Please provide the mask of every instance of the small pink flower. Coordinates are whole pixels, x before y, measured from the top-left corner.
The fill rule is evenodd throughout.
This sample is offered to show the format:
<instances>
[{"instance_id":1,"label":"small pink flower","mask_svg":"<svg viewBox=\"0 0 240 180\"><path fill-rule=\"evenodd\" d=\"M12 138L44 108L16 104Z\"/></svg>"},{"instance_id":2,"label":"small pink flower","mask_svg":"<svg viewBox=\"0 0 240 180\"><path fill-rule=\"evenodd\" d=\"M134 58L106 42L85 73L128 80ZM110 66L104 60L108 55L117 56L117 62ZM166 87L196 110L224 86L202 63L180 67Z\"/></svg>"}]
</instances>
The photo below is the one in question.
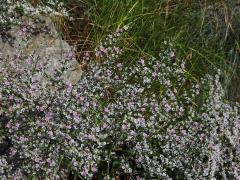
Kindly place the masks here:
<instances>
[{"instance_id":1,"label":"small pink flower","mask_svg":"<svg viewBox=\"0 0 240 180\"><path fill-rule=\"evenodd\" d=\"M141 108L141 111L144 112L147 110L145 108Z\"/></svg>"},{"instance_id":2,"label":"small pink flower","mask_svg":"<svg viewBox=\"0 0 240 180\"><path fill-rule=\"evenodd\" d=\"M95 54L96 58L97 57L101 56L101 51L96 51Z\"/></svg>"},{"instance_id":3,"label":"small pink flower","mask_svg":"<svg viewBox=\"0 0 240 180\"><path fill-rule=\"evenodd\" d=\"M182 63L181 66L182 69L185 69L185 63Z\"/></svg>"},{"instance_id":4,"label":"small pink flower","mask_svg":"<svg viewBox=\"0 0 240 180\"><path fill-rule=\"evenodd\" d=\"M80 122L80 118L77 116L78 117L74 117L74 121L78 124Z\"/></svg>"},{"instance_id":5,"label":"small pink flower","mask_svg":"<svg viewBox=\"0 0 240 180\"><path fill-rule=\"evenodd\" d=\"M10 85L10 82L9 81L5 81L4 84L8 86Z\"/></svg>"},{"instance_id":6,"label":"small pink flower","mask_svg":"<svg viewBox=\"0 0 240 180\"><path fill-rule=\"evenodd\" d=\"M45 117L45 121L49 122L50 119L52 119L53 113L49 112L48 112Z\"/></svg>"},{"instance_id":7,"label":"small pink flower","mask_svg":"<svg viewBox=\"0 0 240 180\"><path fill-rule=\"evenodd\" d=\"M140 63L143 65L145 65L145 60L144 59L140 59Z\"/></svg>"},{"instance_id":8,"label":"small pink flower","mask_svg":"<svg viewBox=\"0 0 240 180\"><path fill-rule=\"evenodd\" d=\"M143 137L147 138L149 136L145 133L143 133Z\"/></svg>"},{"instance_id":9,"label":"small pink flower","mask_svg":"<svg viewBox=\"0 0 240 180\"><path fill-rule=\"evenodd\" d=\"M14 98L15 97L11 95L10 97L9 95L9 100L13 100Z\"/></svg>"},{"instance_id":10,"label":"small pink flower","mask_svg":"<svg viewBox=\"0 0 240 180\"><path fill-rule=\"evenodd\" d=\"M181 130L181 133L184 135L186 135L186 130Z\"/></svg>"},{"instance_id":11,"label":"small pink flower","mask_svg":"<svg viewBox=\"0 0 240 180\"><path fill-rule=\"evenodd\" d=\"M93 163L92 170L94 173L97 172L97 166L98 165L94 164Z\"/></svg>"},{"instance_id":12,"label":"small pink flower","mask_svg":"<svg viewBox=\"0 0 240 180\"><path fill-rule=\"evenodd\" d=\"M18 123L16 123L15 126L16 129L18 130L20 126L20 124Z\"/></svg>"},{"instance_id":13,"label":"small pink flower","mask_svg":"<svg viewBox=\"0 0 240 180\"><path fill-rule=\"evenodd\" d=\"M120 48L118 47L114 47L114 51L117 53L120 53Z\"/></svg>"},{"instance_id":14,"label":"small pink flower","mask_svg":"<svg viewBox=\"0 0 240 180\"><path fill-rule=\"evenodd\" d=\"M26 60L27 64L31 65L32 63L32 57L31 59L30 57Z\"/></svg>"},{"instance_id":15,"label":"small pink flower","mask_svg":"<svg viewBox=\"0 0 240 180\"><path fill-rule=\"evenodd\" d=\"M105 129L109 127L107 123L103 123L103 128Z\"/></svg>"},{"instance_id":16,"label":"small pink flower","mask_svg":"<svg viewBox=\"0 0 240 180\"><path fill-rule=\"evenodd\" d=\"M122 66L122 64L121 63L117 63L116 67L117 66L119 68L123 67Z\"/></svg>"},{"instance_id":17,"label":"small pink flower","mask_svg":"<svg viewBox=\"0 0 240 180\"><path fill-rule=\"evenodd\" d=\"M100 47L100 51L106 54L108 51L108 49L102 46Z\"/></svg>"},{"instance_id":18,"label":"small pink flower","mask_svg":"<svg viewBox=\"0 0 240 180\"><path fill-rule=\"evenodd\" d=\"M80 94L78 93L77 92L75 96L78 100L80 98Z\"/></svg>"},{"instance_id":19,"label":"small pink flower","mask_svg":"<svg viewBox=\"0 0 240 180\"><path fill-rule=\"evenodd\" d=\"M214 147L214 145L211 141L208 146L208 148L213 149Z\"/></svg>"},{"instance_id":20,"label":"small pink flower","mask_svg":"<svg viewBox=\"0 0 240 180\"><path fill-rule=\"evenodd\" d=\"M73 87L71 86L73 85L71 85L67 87L67 93L70 93L71 92Z\"/></svg>"},{"instance_id":21,"label":"small pink flower","mask_svg":"<svg viewBox=\"0 0 240 180\"><path fill-rule=\"evenodd\" d=\"M34 160L37 164L38 163L40 162L40 159L36 157Z\"/></svg>"},{"instance_id":22,"label":"small pink flower","mask_svg":"<svg viewBox=\"0 0 240 180\"><path fill-rule=\"evenodd\" d=\"M70 59L72 59L74 56L74 52L69 52L67 57Z\"/></svg>"},{"instance_id":23,"label":"small pink flower","mask_svg":"<svg viewBox=\"0 0 240 180\"><path fill-rule=\"evenodd\" d=\"M94 101L92 104L95 109L97 107L97 103Z\"/></svg>"},{"instance_id":24,"label":"small pink flower","mask_svg":"<svg viewBox=\"0 0 240 180\"><path fill-rule=\"evenodd\" d=\"M52 162L50 158L49 157L46 161L50 164Z\"/></svg>"},{"instance_id":25,"label":"small pink flower","mask_svg":"<svg viewBox=\"0 0 240 180\"><path fill-rule=\"evenodd\" d=\"M155 107L154 110L157 112L160 110L159 107Z\"/></svg>"},{"instance_id":26,"label":"small pink flower","mask_svg":"<svg viewBox=\"0 0 240 180\"><path fill-rule=\"evenodd\" d=\"M89 107L90 103L89 105L89 102L87 102L85 103L86 107Z\"/></svg>"},{"instance_id":27,"label":"small pink flower","mask_svg":"<svg viewBox=\"0 0 240 180\"><path fill-rule=\"evenodd\" d=\"M119 29L118 27L116 30L116 33L120 33L121 31L120 27Z\"/></svg>"},{"instance_id":28,"label":"small pink flower","mask_svg":"<svg viewBox=\"0 0 240 180\"><path fill-rule=\"evenodd\" d=\"M26 32L27 30L26 26L25 28L24 26L22 29L23 32Z\"/></svg>"},{"instance_id":29,"label":"small pink flower","mask_svg":"<svg viewBox=\"0 0 240 180\"><path fill-rule=\"evenodd\" d=\"M122 127L123 130L128 130L129 128L127 124L123 124Z\"/></svg>"},{"instance_id":30,"label":"small pink flower","mask_svg":"<svg viewBox=\"0 0 240 180\"><path fill-rule=\"evenodd\" d=\"M157 77L157 73L155 72L153 72L152 75L153 77Z\"/></svg>"},{"instance_id":31,"label":"small pink flower","mask_svg":"<svg viewBox=\"0 0 240 180\"><path fill-rule=\"evenodd\" d=\"M25 139L22 135L20 138L21 143L22 142L26 141L25 140Z\"/></svg>"},{"instance_id":32,"label":"small pink flower","mask_svg":"<svg viewBox=\"0 0 240 180\"><path fill-rule=\"evenodd\" d=\"M40 167L41 166L37 163L36 165L35 163L35 168L38 170Z\"/></svg>"},{"instance_id":33,"label":"small pink flower","mask_svg":"<svg viewBox=\"0 0 240 180\"><path fill-rule=\"evenodd\" d=\"M17 150L15 148L11 148L10 151L10 155L13 156L17 153Z\"/></svg>"},{"instance_id":34,"label":"small pink flower","mask_svg":"<svg viewBox=\"0 0 240 180\"><path fill-rule=\"evenodd\" d=\"M49 131L48 134L50 137L53 137L53 132L51 131Z\"/></svg>"},{"instance_id":35,"label":"small pink flower","mask_svg":"<svg viewBox=\"0 0 240 180\"><path fill-rule=\"evenodd\" d=\"M78 164L77 161L74 161L73 163L73 167L74 165L75 167L79 165Z\"/></svg>"},{"instance_id":36,"label":"small pink flower","mask_svg":"<svg viewBox=\"0 0 240 180\"><path fill-rule=\"evenodd\" d=\"M86 177L88 173L88 171L87 167L84 167L84 169L81 173L82 176Z\"/></svg>"},{"instance_id":37,"label":"small pink flower","mask_svg":"<svg viewBox=\"0 0 240 180\"><path fill-rule=\"evenodd\" d=\"M77 117L78 115L79 114L75 111L71 114L73 114L73 117Z\"/></svg>"},{"instance_id":38,"label":"small pink flower","mask_svg":"<svg viewBox=\"0 0 240 180\"><path fill-rule=\"evenodd\" d=\"M170 52L169 56L170 54L170 58L175 58L175 52L171 51L173 52Z\"/></svg>"},{"instance_id":39,"label":"small pink flower","mask_svg":"<svg viewBox=\"0 0 240 180\"><path fill-rule=\"evenodd\" d=\"M71 125L70 124L66 126L67 129L71 129Z\"/></svg>"},{"instance_id":40,"label":"small pink flower","mask_svg":"<svg viewBox=\"0 0 240 180\"><path fill-rule=\"evenodd\" d=\"M13 107L9 107L8 109L10 113L11 112L13 111Z\"/></svg>"},{"instance_id":41,"label":"small pink flower","mask_svg":"<svg viewBox=\"0 0 240 180\"><path fill-rule=\"evenodd\" d=\"M108 108L105 108L104 111L105 113L109 113L110 112Z\"/></svg>"}]
</instances>

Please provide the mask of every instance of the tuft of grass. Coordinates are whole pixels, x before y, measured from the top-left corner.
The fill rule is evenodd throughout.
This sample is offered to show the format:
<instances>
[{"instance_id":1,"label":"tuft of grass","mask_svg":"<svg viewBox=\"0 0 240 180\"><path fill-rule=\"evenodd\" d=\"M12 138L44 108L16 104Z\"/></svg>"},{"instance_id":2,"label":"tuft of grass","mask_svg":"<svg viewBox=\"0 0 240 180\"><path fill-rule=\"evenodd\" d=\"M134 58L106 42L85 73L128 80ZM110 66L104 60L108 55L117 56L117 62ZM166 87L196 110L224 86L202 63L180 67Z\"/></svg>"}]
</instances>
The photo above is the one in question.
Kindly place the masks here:
<instances>
[{"instance_id":1,"label":"tuft of grass","mask_svg":"<svg viewBox=\"0 0 240 180\"><path fill-rule=\"evenodd\" d=\"M239 58L239 53L240 15L239 6L235 0L226 1L222 0L207 1L177 0L162 1L152 0L115 0L111 1L105 0L93 0L89 2L89 16L93 25L91 31L95 42L99 42L112 30L124 25L129 24L132 30L126 35L122 41L122 47L124 47L125 55L123 58L128 64L137 59L148 55L152 55L156 56L162 48L162 43L164 40L173 39L177 47L177 56L181 57L187 61L188 68L188 72L193 78L198 79L207 73L213 73L220 68L224 75L223 80L226 89L233 89L228 91L228 95L235 94L236 97L236 85L232 82L232 78L236 77Z\"/></svg>"},{"instance_id":2,"label":"tuft of grass","mask_svg":"<svg viewBox=\"0 0 240 180\"><path fill-rule=\"evenodd\" d=\"M64 0L69 13L75 19L72 21L59 17L54 19L59 30L62 34L64 39L71 45L76 46L76 51L77 59L81 62L84 52L89 52L92 56L95 45L99 42L110 32L126 24L130 25L131 31L122 40L122 46L125 51L123 59L128 64L137 59L150 55L157 56L162 48L163 41L170 39L176 43L177 49L177 55L187 61L188 69L188 73L194 78L198 79L207 73L215 72L216 69L221 69L224 75L223 81L229 97L238 96L235 80L237 79L237 70L239 65L240 13L240 3L235 0L215 0L211 1L175 0L111 0L113 1L105 0ZM45 1L37 0L31 0L32 3L36 5Z\"/></svg>"}]
</instances>

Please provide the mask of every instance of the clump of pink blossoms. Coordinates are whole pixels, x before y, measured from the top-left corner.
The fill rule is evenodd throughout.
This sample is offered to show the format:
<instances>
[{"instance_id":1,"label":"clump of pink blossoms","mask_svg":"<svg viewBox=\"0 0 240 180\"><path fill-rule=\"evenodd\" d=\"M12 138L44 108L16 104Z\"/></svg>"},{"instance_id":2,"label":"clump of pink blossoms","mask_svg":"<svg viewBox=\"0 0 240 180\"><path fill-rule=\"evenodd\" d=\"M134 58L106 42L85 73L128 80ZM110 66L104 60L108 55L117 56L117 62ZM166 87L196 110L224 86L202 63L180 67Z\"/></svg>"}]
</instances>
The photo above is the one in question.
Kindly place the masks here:
<instances>
[{"instance_id":1,"label":"clump of pink blossoms","mask_svg":"<svg viewBox=\"0 0 240 180\"><path fill-rule=\"evenodd\" d=\"M130 65L120 57L124 52L117 45L117 39L122 37L126 27L109 35L106 40L96 47L96 56L101 58L101 63L87 58L88 70L84 72L79 82L72 84L62 78L69 65L71 60L61 61L61 67L50 74L46 73L44 64L33 59L28 65L21 65L26 59L20 55L12 65L6 59L2 61L0 71L0 125L2 130L0 142L6 147L0 151L0 176L3 180L13 176L20 178L28 176L34 176L40 178L48 177L55 178L60 176L60 172L64 169L68 169L86 178L98 177L110 177L116 175L128 174L139 179L197 179L236 179L240 177L240 125L239 106L227 103L224 98L224 92L219 79L219 73L214 77L208 75L198 82L192 81L187 75L187 69L184 60L179 59L172 43L165 43L166 48L159 53L159 57L143 57ZM48 79L44 84L39 76Z\"/></svg>"}]
</instances>

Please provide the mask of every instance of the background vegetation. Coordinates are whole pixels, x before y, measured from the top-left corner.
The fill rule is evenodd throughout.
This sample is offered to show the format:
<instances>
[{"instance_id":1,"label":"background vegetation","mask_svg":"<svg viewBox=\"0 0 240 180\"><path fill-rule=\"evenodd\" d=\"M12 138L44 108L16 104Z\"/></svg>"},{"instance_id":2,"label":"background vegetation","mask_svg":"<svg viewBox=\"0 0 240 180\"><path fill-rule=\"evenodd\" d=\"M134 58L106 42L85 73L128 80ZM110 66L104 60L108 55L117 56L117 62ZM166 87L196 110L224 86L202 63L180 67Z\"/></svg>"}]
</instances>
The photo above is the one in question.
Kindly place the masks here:
<instances>
[{"instance_id":1,"label":"background vegetation","mask_svg":"<svg viewBox=\"0 0 240 180\"><path fill-rule=\"evenodd\" d=\"M125 61L137 59L141 56L149 54L157 56L162 47L162 42L167 39L173 39L178 49L177 56L187 59L189 74L195 78L201 77L205 73L213 72L212 69L220 68L224 73L223 81L225 85L225 89L228 90L228 95L231 99L240 100L239 89L238 85L239 79L238 75L239 63L240 10L240 3L235 0L145 0L115 0L111 1L107 0L71 0L67 2L69 12L77 19L70 23L62 20L60 24L65 37L69 42L77 44L80 58L83 51L91 51L97 42L100 42L108 33L121 26L128 24L131 26L131 30L122 42L122 47L124 47L126 57Z\"/></svg>"}]
</instances>

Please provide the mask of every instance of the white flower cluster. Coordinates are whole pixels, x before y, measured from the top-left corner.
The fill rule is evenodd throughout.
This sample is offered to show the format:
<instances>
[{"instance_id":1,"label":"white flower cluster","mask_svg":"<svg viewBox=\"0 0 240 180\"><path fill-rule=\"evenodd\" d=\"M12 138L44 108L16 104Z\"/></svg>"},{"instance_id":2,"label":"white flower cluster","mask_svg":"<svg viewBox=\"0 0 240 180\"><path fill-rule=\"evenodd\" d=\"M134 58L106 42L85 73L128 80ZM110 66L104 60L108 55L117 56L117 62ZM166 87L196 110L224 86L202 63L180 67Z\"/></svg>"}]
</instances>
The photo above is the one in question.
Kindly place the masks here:
<instances>
[{"instance_id":1,"label":"white flower cluster","mask_svg":"<svg viewBox=\"0 0 240 180\"><path fill-rule=\"evenodd\" d=\"M123 51L117 45L117 39L121 37L127 28L123 28L111 33L96 49L97 62L86 53L85 62L88 66L78 83L73 84L62 77L71 64L71 58L60 60L61 66L51 74L47 73L45 64L40 62L36 59L29 60L19 54L10 64L8 59L4 59L0 69L0 124L2 131L2 141L9 145L0 155L0 178L5 179L13 175L20 179L27 176L42 178L47 177L55 178L60 176L60 171L67 168L85 178L120 176L124 174L141 179L240 179L240 173L240 135L240 123L239 106L225 102L223 89L220 83L220 74L215 77L207 76L197 83L187 76L187 69L184 61L178 59L173 44L165 43L166 48L161 51L158 58L152 57L144 57L130 64L121 58ZM49 79L46 84L41 83L39 76Z\"/></svg>"},{"instance_id":2,"label":"white flower cluster","mask_svg":"<svg viewBox=\"0 0 240 180\"><path fill-rule=\"evenodd\" d=\"M31 16L36 16L46 14L44 15L55 16L63 16L68 17L68 14L64 6L63 2L59 1L57 1L49 0L42 4L37 5L36 7L31 4L28 0L1 0L0 13L0 24L19 24L22 15Z\"/></svg>"}]
</instances>

